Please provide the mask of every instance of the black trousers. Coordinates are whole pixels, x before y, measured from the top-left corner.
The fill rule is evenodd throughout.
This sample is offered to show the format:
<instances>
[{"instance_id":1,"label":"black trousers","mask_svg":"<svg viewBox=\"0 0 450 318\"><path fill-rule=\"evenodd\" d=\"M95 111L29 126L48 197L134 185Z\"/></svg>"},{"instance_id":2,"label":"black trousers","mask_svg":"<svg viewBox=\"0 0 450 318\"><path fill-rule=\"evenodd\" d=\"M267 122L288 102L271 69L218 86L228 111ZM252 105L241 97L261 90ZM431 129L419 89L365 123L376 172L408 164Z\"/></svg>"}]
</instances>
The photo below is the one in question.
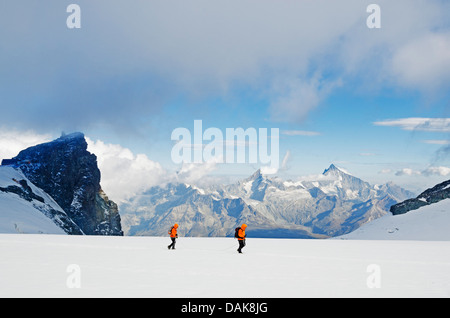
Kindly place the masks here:
<instances>
[{"instance_id":1,"label":"black trousers","mask_svg":"<svg viewBox=\"0 0 450 318\"><path fill-rule=\"evenodd\" d=\"M246 245L245 240L245 239L243 240L238 240L239 244L238 252L241 252L242 248Z\"/></svg>"},{"instance_id":2,"label":"black trousers","mask_svg":"<svg viewBox=\"0 0 450 318\"><path fill-rule=\"evenodd\" d=\"M172 237L171 236L172 243L168 246L169 250L170 248L175 249L176 238Z\"/></svg>"}]
</instances>

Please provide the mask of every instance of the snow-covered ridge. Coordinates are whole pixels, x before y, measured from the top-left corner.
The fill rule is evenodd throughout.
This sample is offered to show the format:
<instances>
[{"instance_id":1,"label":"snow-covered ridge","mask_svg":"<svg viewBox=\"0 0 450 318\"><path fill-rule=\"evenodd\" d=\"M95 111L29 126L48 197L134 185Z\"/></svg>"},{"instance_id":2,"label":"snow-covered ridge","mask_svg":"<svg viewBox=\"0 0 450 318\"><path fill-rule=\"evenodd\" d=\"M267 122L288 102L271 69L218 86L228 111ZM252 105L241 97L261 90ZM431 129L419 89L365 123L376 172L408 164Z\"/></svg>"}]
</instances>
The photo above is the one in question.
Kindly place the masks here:
<instances>
[{"instance_id":1,"label":"snow-covered ridge","mask_svg":"<svg viewBox=\"0 0 450 318\"><path fill-rule=\"evenodd\" d=\"M337 238L344 239L369 240L405 240L428 241L450 241L450 233L449 229L450 223L450 199L446 199L439 202L416 209L405 214L393 215L390 213L378 219L372 221L364 225L353 232Z\"/></svg>"},{"instance_id":2,"label":"snow-covered ridge","mask_svg":"<svg viewBox=\"0 0 450 318\"><path fill-rule=\"evenodd\" d=\"M49 195L29 181L21 171L12 167L6 166L0 166L0 233L26 233L67 234L65 233L83 234L76 224L74 224L63 210Z\"/></svg>"}]
</instances>

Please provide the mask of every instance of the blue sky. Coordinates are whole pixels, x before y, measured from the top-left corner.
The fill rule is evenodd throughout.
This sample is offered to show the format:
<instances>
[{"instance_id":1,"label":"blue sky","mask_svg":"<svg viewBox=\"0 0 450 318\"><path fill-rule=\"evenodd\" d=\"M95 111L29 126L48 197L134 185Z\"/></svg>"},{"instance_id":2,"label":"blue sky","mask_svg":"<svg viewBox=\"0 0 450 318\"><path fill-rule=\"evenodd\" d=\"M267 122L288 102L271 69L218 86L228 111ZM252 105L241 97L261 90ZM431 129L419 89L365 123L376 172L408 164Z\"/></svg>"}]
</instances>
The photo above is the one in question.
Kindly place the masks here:
<instances>
[{"instance_id":1,"label":"blue sky","mask_svg":"<svg viewBox=\"0 0 450 318\"><path fill-rule=\"evenodd\" d=\"M171 132L178 127L193 129L194 120L202 120L205 128L280 128L280 162L286 159L277 175L289 178L319 173L333 163L370 182L392 181L415 190L431 186L450 177L449 124L445 121L435 124L434 119L450 119L450 24L448 20L449 2L409 0L368 2L359 0L327 1L215 1L197 0L168 2L164 1L75 1L81 8L81 29L68 29L66 23L68 1L3 1L0 14L0 81L1 133L14 132L16 141L22 136L58 137L61 131L83 131L90 139L131 150L130 167L140 153L149 160L135 167L150 170L144 163L153 162L170 171L184 169L171 162ZM261 165L216 165L205 170L210 175L249 175ZM365 10L370 3L377 3L381 9L381 29L369 29L366 23L369 13ZM416 118L415 125L402 125L412 118Z\"/></svg>"}]
</instances>

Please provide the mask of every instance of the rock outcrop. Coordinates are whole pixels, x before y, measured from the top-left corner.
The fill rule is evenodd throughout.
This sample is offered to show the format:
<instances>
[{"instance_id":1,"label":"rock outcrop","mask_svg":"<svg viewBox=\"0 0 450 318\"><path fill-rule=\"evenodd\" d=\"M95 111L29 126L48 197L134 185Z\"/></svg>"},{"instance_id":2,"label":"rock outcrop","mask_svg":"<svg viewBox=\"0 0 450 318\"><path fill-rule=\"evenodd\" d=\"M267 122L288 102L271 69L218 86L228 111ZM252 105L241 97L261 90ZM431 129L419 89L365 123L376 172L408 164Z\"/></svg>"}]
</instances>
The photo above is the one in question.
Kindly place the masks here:
<instances>
[{"instance_id":1,"label":"rock outcrop","mask_svg":"<svg viewBox=\"0 0 450 318\"><path fill-rule=\"evenodd\" d=\"M450 198L450 179L426 190L422 193L416 198L409 199L400 203L391 206L390 211L393 215L397 215L406 213L410 211L418 209L421 207L435 203L445 199Z\"/></svg>"}]
</instances>

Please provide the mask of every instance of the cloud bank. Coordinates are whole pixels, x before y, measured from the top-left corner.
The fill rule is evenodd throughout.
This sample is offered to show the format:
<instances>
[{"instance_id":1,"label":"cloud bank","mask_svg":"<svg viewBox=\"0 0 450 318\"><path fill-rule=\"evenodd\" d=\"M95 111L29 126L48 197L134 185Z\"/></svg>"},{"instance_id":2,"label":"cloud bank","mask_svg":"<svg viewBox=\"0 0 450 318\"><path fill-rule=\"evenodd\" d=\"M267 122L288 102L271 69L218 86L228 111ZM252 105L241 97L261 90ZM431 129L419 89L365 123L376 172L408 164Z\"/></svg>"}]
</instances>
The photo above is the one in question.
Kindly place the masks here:
<instances>
[{"instance_id":1,"label":"cloud bank","mask_svg":"<svg viewBox=\"0 0 450 318\"><path fill-rule=\"evenodd\" d=\"M345 85L356 85L357 89L369 90L386 86L428 91L430 87L448 91L450 75L449 62L450 36L447 14L450 10L450 3L438 0L422 1L418 0L378 1L382 11L382 28L375 30L367 29L367 4L357 0L331 1L287 1L251 0L129 1L117 0L77 1L82 13L81 29L69 30L65 24L67 3L55 0L26 2L18 0L4 3L0 12L0 20L5 27L0 28L0 53L0 104L2 108L1 124L44 131L48 126L73 131L99 125L123 132L142 129L141 119L159 115L167 104L180 97L198 99L232 96L239 99L242 90L249 90L268 102L265 111L271 120L279 122L299 122L316 109L335 91Z\"/></svg>"}]
</instances>

